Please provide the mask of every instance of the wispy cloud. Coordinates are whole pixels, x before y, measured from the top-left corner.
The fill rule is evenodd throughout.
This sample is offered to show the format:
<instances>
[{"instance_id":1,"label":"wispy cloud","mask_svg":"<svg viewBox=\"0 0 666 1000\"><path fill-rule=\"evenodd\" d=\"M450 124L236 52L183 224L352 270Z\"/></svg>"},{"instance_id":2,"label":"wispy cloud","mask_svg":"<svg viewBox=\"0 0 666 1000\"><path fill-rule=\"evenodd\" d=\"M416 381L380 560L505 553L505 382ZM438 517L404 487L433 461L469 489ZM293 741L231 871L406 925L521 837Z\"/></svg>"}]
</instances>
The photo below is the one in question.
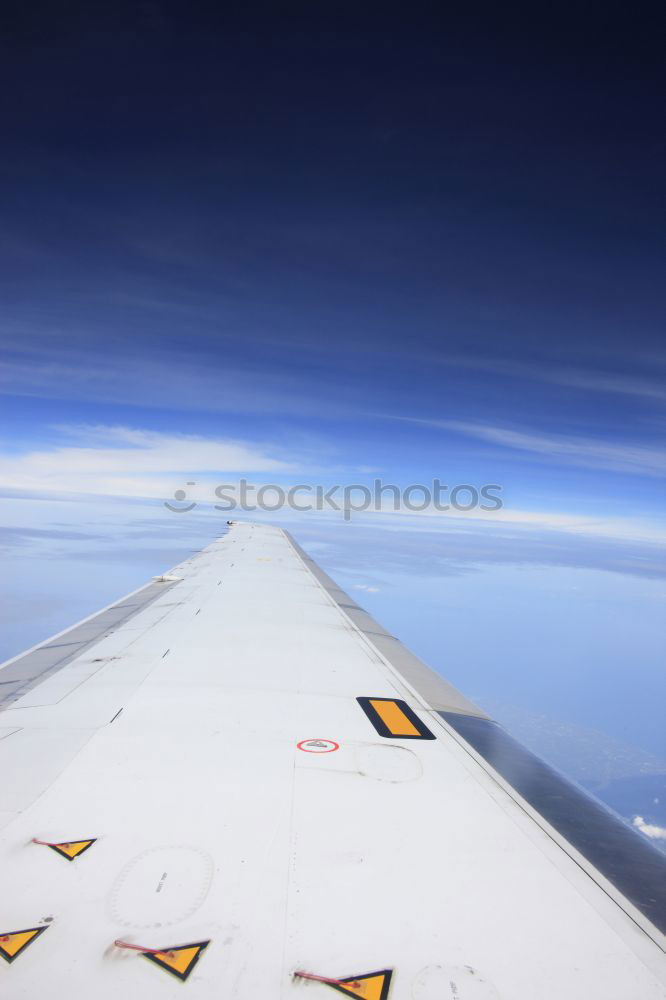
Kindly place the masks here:
<instances>
[{"instance_id":1,"label":"wispy cloud","mask_svg":"<svg viewBox=\"0 0 666 1000\"><path fill-rule=\"evenodd\" d=\"M349 588L356 589L363 587L359 574L381 587L384 573L415 574L422 578L457 577L491 566L552 567L598 570L649 580L664 580L666 576L666 533L657 526L623 521L593 523L571 516L569 529L564 515L553 523L546 512L515 512L510 520L475 518L462 514L454 517L441 513L432 516L386 513L363 514L350 523L348 531L341 532L335 517L302 516L297 527L302 544L309 550L312 538L319 545L323 537L330 541L331 550L320 550L329 560L326 568L333 574L341 569L350 576Z\"/></svg>"},{"instance_id":2,"label":"wispy cloud","mask_svg":"<svg viewBox=\"0 0 666 1000\"><path fill-rule=\"evenodd\" d=\"M581 436L544 434L481 423L408 417L392 417L394 419L455 432L501 447L532 454L542 459L580 467L590 467L618 472L658 477L666 476L666 453L664 449L632 443L619 443Z\"/></svg>"},{"instance_id":3,"label":"wispy cloud","mask_svg":"<svg viewBox=\"0 0 666 1000\"><path fill-rule=\"evenodd\" d=\"M36 528L31 526L11 525L0 525L0 547L12 549L17 546L35 541L46 541L51 540L77 542L95 540L101 538L99 534L77 531L65 528L56 527L44 528Z\"/></svg>"},{"instance_id":4,"label":"wispy cloud","mask_svg":"<svg viewBox=\"0 0 666 1000\"><path fill-rule=\"evenodd\" d=\"M287 460L269 453L269 448L234 440L222 440L124 427L74 426L59 429L69 440L48 450L36 450L17 455L0 454L0 476L6 489L145 497L163 497L172 494L175 478L204 473L220 478L231 472L289 472L294 466Z\"/></svg>"},{"instance_id":5,"label":"wispy cloud","mask_svg":"<svg viewBox=\"0 0 666 1000\"><path fill-rule=\"evenodd\" d=\"M144 349L142 354L133 353L131 359L116 351L105 357L66 346L56 355L41 346L29 355L16 352L0 361L0 394L34 398L103 402L114 405L218 413L280 413L288 416L319 413L321 406L321 390L308 392L302 380L283 366L277 371L256 362L242 362L237 358L206 357L204 352L195 355L184 349L170 349L167 356Z\"/></svg>"},{"instance_id":6,"label":"wispy cloud","mask_svg":"<svg viewBox=\"0 0 666 1000\"><path fill-rule=\"evenodd\" d=\"M311 450L284 449L272 444L171 433L121 426L91 425L63 425L49 430L59 436L50 448L0 452L0 472L5 496L86 495L167 500L174 497L174 489L186 488L187 503L194 501L206 508L218 502L214 490L221 482L237 486L240 478L250 476L256 487L277 479L285 489L297 482L313 482L313 478L345 472L336 466L322 467L320 454L313 459ZM626 542L662 546L666 539L664 528L651 519L642 518L506 507L499 510L442 511L431 505L421 511L394 510L389 501L385 508L355 514L379 530L409 534L454 531L469 543L493 533L510 546L541 536L604 540L610 543ZM294 512L284 511L280 515L290 517ZM657 551L648 562L651 568Z\"/></svg>"},{"instance_id":7,"label":"wispy cloud","mask_svg":"<svg viewBox=\"0 0 666 1000\"><path fill-rule=\"evenodd\" d=\"M666 840L666 828L646 822L642 816L635 816L632 821L633 825L649 838L654 839Z\"/></svg>"},{"instance_id":8,"label":"wispy cloud","mask_svg":"<svg viewBox=\"0 0 666 1000\"><path fill-rule=\"evenodd\" d=\"M374 520L377 527L408 532L428 532L433 530L433 522L439 521L461 532L481 532L496 528L503 531L506 537L529 533L561 533L573 537L587 537L620 541L634 541L666 545L666 531L660 522L645 518L615 517L601 515L591 516L572 513L509 508L488 512L478 509L462 512L440 511L433 507L418 512L394 511L387 506Z\"/></svg>"},{"instance_id":9,"label":"wispy cloud","mask_svg":"<svg viewBox=\"0 0 666 1000\"><path fill-rule=\"evenodd\" d=\"M215 486L250 475L257 487L276 478L286 488L297 476L305 483L320 471L305 457L270 444L159 432L123 426L64 426L56 429L59 436L54 446L20 454L0 453L0 476L7 491L40 497L111 497L120 502L137 499L174 500L176 488L186 490L186 505L196 500L198 513L215 513ZM428 572L442 575L466 573L480 564L503 563L601 568L635 576L664 578L664 527L647 519L508 508L495 511L440 511L432 506L421 512L382 510L356 514L354 521L366 528L378 549L394 554L398 565L404 560L428 567ZM250 513L251 518L293 521L300 514L289 510ZM365 566L366 581L356 575L355 589L375 594L377 582L366 575L372 560ZM311 522L321 531L326 517L313 513L301 518L302 523ZM341 519L333 511L327 517L332 525Z\"/></svg>"},{"instance_id":10,"label":"wispy cloud","mask_svg":"<svg viewBox=\"0 0 666 1000\"><path fill-rule=\"evenodd\" d=\"M663 382L643 373L631 374L612 372L607 370L572 366L560 367L551 363L530 364L521 360L493 358L476 355L447 355L436 359L437 363L446 366L466 369L511 378L516 378L608 394L618 394L658 402L666 402L666 389Z\"/></svg>"},{"instance_id":11,"label":"wispy cloud","mask_svg":"<svg viewBox=\"0 0 666 1000\"><path fill-rule=\"evenodd\" d=\"M642 376L621 375L603 372L591 372L580 370L563 370L559 372L547 374L545 380L559 384L596 392L613 393L662 402L666 402L666 389L663 384Z\"/></svg>"}]
</instances>

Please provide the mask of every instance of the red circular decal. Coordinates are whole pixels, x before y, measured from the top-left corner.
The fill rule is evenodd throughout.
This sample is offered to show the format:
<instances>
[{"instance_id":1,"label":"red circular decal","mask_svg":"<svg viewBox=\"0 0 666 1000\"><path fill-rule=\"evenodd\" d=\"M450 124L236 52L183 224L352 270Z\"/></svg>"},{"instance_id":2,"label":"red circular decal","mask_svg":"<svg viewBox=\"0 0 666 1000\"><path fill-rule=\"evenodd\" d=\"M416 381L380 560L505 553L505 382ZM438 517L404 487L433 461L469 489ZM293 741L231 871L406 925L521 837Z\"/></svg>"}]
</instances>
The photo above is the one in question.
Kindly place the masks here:
<instances>
[{"instance_id":1,"label":"red circular decal","mask_svg":"<svg viewBox=\"0 0 666 1000\"><path fill-rule=\"evenodd\" d=\"M298 749L311 753L330 753L339 749L339 744L335 741L324 739L310 739L302 741L297 744Z\"/></svg>"}]
</instances>

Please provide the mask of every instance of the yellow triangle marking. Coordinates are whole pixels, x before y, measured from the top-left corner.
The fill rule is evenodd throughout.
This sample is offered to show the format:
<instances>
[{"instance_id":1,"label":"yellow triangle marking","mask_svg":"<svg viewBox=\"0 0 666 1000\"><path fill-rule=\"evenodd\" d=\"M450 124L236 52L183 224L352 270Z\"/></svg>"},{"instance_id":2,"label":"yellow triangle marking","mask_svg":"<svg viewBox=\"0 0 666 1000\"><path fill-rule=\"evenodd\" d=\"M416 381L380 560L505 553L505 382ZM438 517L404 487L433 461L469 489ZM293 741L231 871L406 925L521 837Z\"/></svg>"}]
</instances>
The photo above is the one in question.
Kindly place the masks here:
<instances>
[{"instance_id":1,"label":"yellow triangle marking","mask_svg":"<svg viewBox=\"0 0 666 1000\"><path fill-rule=\"evenodd\" d=\"M10 963L21 954L23 950L29 946L47 927L38 927L0 934L0 956Z\"/></svg>"},{"instance_id":2,"label":"yellow triangle marking","mask_svg":"<svg viewBox=\"0 0 666 1000\"><path fill-rule=\"evenodd\" d=\"M175 975L183 981L187 979L202 953L211 941L205 941L176 947L153 953L143 952L143 956Z\"/></svg>"},{"instance_id":3,"label":"yellow triangle marking","mask_svg":"<svg viewBox=\"0 0 666 1000\"><path fill-rule=\"evenodd\" d=\"M349 977L339 980L339 984L330 983L334 988L347 995L365 1000L386 1000L392 975L392 970L383 970L354 977Z\"/></svg>"},{"instance_id":4,"label":"yellow triangle marking","mask_svg":"<svg viewBox=\"0 0 666 1000\"><path fill-rule=\"evenodd\" d=\"M52 849L69 860L73 860L80 855L95 843L96 838L85 840L48 844Z\"/></svg>"}]
</instances>

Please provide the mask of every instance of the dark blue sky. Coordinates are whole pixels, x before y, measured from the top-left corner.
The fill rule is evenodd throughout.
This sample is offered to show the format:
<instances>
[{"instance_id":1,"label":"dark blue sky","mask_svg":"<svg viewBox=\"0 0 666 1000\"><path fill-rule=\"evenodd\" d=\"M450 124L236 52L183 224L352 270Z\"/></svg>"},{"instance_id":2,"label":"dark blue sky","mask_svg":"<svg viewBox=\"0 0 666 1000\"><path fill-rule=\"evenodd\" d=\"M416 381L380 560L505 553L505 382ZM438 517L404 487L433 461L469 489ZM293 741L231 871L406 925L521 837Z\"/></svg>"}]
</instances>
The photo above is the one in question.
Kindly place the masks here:
<instances>
[{"instance_id":1,"label":"dark blue sky","mask_svg":"<svg viewBox=\"0 0 666 1000\"><path fill-rule=\"evenodd\" d=\"M642 497L656 501L652 452L662 437L665 355L660 341L663 198L663 93L658 23L618 7L579 6L573 14L539 11L407 9L246 6L149 3L21 6L6 18L3 38L2 189L2 284L11 410L29 441L54 422L109 422L195 433L218 432L220 411L228 434L290 440L304 425L340 440L350 418L365 464L386 463L387 451L422 474L432 452L444 446L463 477L480 475L470 453L487 462L489 479L525 465L525 447L489 454L486 427L535 435L527 457L541 453L541 437L583 438L584 455L598 441L620 446L622 454L591 461L595 472L640 467ZM385 425L387 416L447 422L447 427L422 425ZM576 460L585 496L596 490ZM217 392L199 378L218 373ZM552 491L551 475L542 468L543 490Z\"/></svg>"},{"instance_id":2,"label":"dark blue sky","mask_svg":"<svg viewBox=\"0 0 666 1000\"><path fill-rule=\"evenodd\" d=\"M411 12L363 5L361 13L311 4L301 8L163 3L24 6L5 26L2 59L4 106L2 116L3 284L15 322L66 328L66 340L104 339L111 352L180 345L194 338L212 351L230 348L246 361L259 342L364 348L407 348L420 359L460 352L618 371L649 375L660 332L660 260L663 214L663 86L658 24L619 5L579 6L571 16L540 9L527 16L498 8L459 14L424 5ZM200 323L158 311L164 305L202 310Z\"/></svg>"}]
</instances>

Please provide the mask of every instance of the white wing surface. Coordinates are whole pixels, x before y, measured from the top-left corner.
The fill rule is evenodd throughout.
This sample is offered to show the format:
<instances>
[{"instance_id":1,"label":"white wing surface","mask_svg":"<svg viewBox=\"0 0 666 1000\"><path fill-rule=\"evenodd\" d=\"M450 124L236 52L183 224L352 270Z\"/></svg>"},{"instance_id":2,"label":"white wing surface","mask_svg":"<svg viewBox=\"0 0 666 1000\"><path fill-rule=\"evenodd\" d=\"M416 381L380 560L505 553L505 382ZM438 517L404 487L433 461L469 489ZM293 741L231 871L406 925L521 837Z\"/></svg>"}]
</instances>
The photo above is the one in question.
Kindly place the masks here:
<instances>
[{"instance_id":1,"label":"white wing surface","mask_svg":"<svg viewBox=\"0 0 666 1000\"><path fill-rule=\"evenodd\" d=\"M366 1000L653 1000L666 998L666 858L624 823L517 744L493 721L419 661L322 573L282 529L235 523L226 536L130 597L6 664L0 671L0 996L36 1000L149 1000L184 996L209 1000L326 1000L333 992Z\"/></svg>"}]
</instances>

